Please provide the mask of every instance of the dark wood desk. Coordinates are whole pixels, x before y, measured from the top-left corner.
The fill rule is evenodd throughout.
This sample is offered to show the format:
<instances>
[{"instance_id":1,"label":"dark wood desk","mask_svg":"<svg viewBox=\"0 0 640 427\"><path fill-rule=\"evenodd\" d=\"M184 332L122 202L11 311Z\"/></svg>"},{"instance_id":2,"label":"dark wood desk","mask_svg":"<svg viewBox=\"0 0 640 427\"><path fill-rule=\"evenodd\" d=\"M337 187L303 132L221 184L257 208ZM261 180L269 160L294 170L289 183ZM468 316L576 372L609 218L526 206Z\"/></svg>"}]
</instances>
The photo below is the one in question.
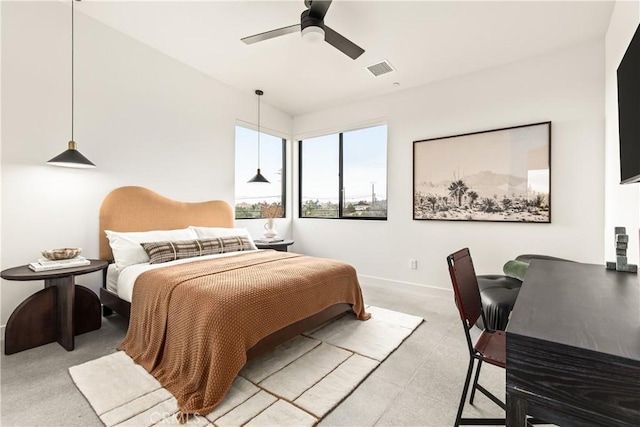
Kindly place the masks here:
<instances>
[{"instance_id":1,"label":"dark wood desk","mask_svg":"<svg viewBox=\"0 0 640 427\"><path fill-rule=\"evenodd\" d=\"M562 426L579 426L640 427L640 283L638 275L607 270L605 266L556 261L534 260L530 265L506 330L507 382L507 426L525 426L525 414Z\"/></svg>"},{"instance_id":2,"label":"dark wood desk","mask_svg":"<svg viewBox=\"0 0 640 427\"><path fill-rule=\"evenodd\" d=\"M90 260L90 265L38 272L31 271L26 265L3 270L0 275L3 279L21 281L45 280L45 288L28 297L13 312L8 320L5 331L5 354L9 355L18 352L56 341L68 351L74 350L74 336L97 329L101 327L100 300L94 292L80 285L75 285L75 276L106 269L109 264L104 260Z\"/></svg>"}]
</instances>

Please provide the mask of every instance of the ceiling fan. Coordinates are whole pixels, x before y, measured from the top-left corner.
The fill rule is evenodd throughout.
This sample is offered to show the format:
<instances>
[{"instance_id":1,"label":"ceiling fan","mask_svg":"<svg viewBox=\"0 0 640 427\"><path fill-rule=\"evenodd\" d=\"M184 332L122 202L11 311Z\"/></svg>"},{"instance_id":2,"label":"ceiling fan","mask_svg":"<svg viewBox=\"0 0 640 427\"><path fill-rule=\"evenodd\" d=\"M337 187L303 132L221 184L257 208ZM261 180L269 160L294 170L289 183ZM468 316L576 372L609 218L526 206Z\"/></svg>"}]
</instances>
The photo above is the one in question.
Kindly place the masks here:
<instances>
[{"instance_id":1,"label":"ceiling fan","mask_svg":"<svg viewBox=\"0 0 640 427\"><path fill-rule=\"evenodd\" d=\"M240 39L246 44L251 44L284 35L301 31L303 39L309 39L312 41L323 40L330 44L354 60L364 53L363 49L343 36L324 24L324 19L332 0L305 0L304 2L307 9L302 12L299 24L289 26L253 35Z\"/></svg>"}]
</instances>

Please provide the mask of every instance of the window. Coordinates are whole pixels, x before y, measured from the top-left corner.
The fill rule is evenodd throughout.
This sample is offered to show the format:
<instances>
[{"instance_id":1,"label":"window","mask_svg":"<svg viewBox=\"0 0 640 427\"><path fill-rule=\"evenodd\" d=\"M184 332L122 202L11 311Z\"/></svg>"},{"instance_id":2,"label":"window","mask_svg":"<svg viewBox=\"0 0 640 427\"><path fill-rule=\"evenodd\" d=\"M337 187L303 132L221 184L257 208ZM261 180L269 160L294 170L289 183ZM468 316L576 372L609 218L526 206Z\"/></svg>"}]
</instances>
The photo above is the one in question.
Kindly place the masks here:
<instances>
[{"instance_id":1,"label":"window","mask_svg":"<svg viewBox=\"0 0 640 427\"><path fill-rule=\"evenodd\" d=\"M279 216L284 218L285 206L285 146L285 139L277 137L260 132L260 166L262 174L270 183L247 183L255 175L258 164L258 136L257 131L236 125L235 139L236 143L235 160L235 219L256 218L263 218L262 209L278 209L283 213Z\"/></svg>"},{"instance_id":2,"label":"window","mask_svg":"<svg viewBox=\"0 0 640 427\"><path fill-rule=\"evenodd\" d=\"M300 142L300 217L307 218L315 217L330 218L382 219L387 218L387 180L386 163L387 141L387 125L381 125L362 129L307 139Z\"/></svg>"},{"instance_id":3,"label":"window","mask_svg":"<svg viewBox=\"0 0 640 427\"><path fill-rule=\"evenodd\" d=\"M339 192L339 135L329 135L305 140L300 142L301 194L300 199L302 203L300 211L300 217L315 217L338 218Z\"/></svg>"}]
</instances>

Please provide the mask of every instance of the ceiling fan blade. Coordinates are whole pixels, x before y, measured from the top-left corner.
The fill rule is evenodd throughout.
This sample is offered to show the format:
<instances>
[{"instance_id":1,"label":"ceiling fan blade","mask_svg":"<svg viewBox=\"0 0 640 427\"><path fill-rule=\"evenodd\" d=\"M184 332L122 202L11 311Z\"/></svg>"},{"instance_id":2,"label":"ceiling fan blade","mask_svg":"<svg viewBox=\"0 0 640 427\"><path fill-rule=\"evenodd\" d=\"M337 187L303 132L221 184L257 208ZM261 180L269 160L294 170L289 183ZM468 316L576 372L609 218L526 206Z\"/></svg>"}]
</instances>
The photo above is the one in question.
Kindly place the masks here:
<instances>
[{"instance_id":1,"label":"ceiling fan blade","mask_svg":"<svg viewBox=\"0 0 640 427\"><path fill-rule=\"evenodd\" d=\"M270 39L276 37L300 31L300 24L297 24L289 26L261 33L246 37L241 39L245 44L251 44L262 41Z\"/></svg>"},{"instance_id":2,"label":"ceiling fan blade","mask_svg":"<svg viewBox=\"0 0 640 427\"><path fill-rule=\"evenodd\" d=\"M348 56L355 60L363 53L366 51L340 34L333 30L329 27L325 25L324 27L325 33L325 41L327 42Z\"/></svg>"},{"instance_id":3,"label":"ceiling fan blade","mask_svg":"<svg viewBox=\"0 0 640 427\"><path fill-rule=\"evenodd\" d=\"M310 2L309 15L314 18L321 20L323 20L332 1L333 0L311 0Z\"/></svg>"}]
</instances>

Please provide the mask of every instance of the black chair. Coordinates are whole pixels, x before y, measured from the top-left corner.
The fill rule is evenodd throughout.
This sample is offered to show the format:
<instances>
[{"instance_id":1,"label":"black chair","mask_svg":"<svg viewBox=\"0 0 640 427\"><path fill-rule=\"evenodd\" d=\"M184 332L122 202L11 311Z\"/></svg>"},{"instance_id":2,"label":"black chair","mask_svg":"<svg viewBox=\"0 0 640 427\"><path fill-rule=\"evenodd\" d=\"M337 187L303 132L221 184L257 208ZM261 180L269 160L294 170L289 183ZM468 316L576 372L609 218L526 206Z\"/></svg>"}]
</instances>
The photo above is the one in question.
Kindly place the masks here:
<instances>
[{"instance_id":1,"label":"black chair","mask_svg":"<svg viewBox=\"0 0 640 427\"><path fill-rule=\"evenodd\" d=\"M484 329L484 325L491 330L505 330L508 322L509 316L514 306L522 284L521 280L503 275L478 275L477 280L483 308L484 316L480 317L476 324L480 329Z\"/></svg>"},{"instance_id":2,"label":"black chair","mask_svg":"<svg viewBox=\"0 0 640 427\"><path fill-rule=\"evenodd\" d=\"M447 257L450 275L454 291L455 300L463 325L470 356L470 359L463 391L459 404L455 422L455 427L462 425L506 425L506 418L462 418L465 401L475 361L478 360L475 376L470 395L469 403L473 405L476 389L482 393L504 410L507 410L504 403L478 383L481 367L483 362L506 369L506 336L504 331L494 330L484 328L474 344L471 339L470 330L480 317L487 325L484 313L476 276L469 249L465 248L452 254ZM527 418L527 427L537 424L548 424L545 421L533 418Z\"/></svg>"},{"instance_id":3,"label":"black chair","mask_svg":"<svg viewBox=\"0 0 640 427\"><path fill-rule=\"evenodd\" d=\"M447 260L455 297L455 301L462 321L470 355L470 359L464 386L456 417L455 426L464 425L505 425L505 418L487 418L479 419L461 418L475 362L478 361L475 376L471 390L469 402L473 404L475 393L478 390L503 409L506 409L505 404L478 383L481 367L483 362L503 368L506 368L506 334L502 331L494 331L484 328L474 344L469 331L482 316L484 326L487 324L482 307L481 299L476 276L469 250L465 248L448 256Z\"/></svg>"},{"instance_id":4,"label":"black chair","mask_svg":"<svg viewBox=\"0 0 640 427\"><path fill-rule=\"evenodd\" d=\"M505 330L510 314L514 306L521 287L523 282L518 279L504 275L478 275L477 280L483 306L484 316L478 319L477 326L482 330L485 324L489 330ZM514 259L518 261L523 261L528 263L536 259L573 262L566 259L550 256L534 254L523 254ZM485 318L487 323L484 323Z\"/></svg>"}]
</instances>

